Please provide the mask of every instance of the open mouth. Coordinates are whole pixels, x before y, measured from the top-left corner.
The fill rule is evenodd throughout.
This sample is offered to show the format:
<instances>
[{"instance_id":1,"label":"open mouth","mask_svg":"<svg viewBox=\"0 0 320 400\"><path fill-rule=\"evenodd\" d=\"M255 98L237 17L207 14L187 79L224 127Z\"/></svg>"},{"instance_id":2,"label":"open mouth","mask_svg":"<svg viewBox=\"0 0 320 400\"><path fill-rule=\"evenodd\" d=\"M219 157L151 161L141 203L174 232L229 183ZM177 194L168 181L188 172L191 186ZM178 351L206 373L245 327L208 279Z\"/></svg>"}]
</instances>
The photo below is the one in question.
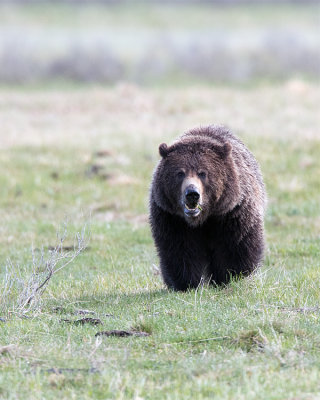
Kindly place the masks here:
<instances>
[{"instance_id":1,"label":"open mouth","mask_svg":"<svg viewBox=\"0 0 320 400\"><path fill-rule=\"evenodd\" d=\"M197 217L200 213L202 210L202 209L199 203L192 207L188 206L185 202L184 207L184 212L187 217Z\"/></svg>"}]
</instances>

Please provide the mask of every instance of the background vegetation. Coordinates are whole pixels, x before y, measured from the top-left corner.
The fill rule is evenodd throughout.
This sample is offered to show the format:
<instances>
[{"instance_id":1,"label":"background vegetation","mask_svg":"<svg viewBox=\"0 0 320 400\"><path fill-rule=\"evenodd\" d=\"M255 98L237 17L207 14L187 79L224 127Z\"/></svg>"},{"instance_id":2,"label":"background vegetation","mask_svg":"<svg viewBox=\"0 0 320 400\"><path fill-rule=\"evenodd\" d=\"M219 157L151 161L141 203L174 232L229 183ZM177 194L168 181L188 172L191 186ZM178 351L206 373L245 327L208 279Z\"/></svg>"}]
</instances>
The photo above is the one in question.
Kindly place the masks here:
<instances>
[{"instance_id":1,"label":"background vegetation","mask_svg":"<svg viewBox=\"0 0 320 400\"><path fill-rule=\"evenodd\" d=\"M90 212L91 237L87 249L68 266L53 277L38 310L24 318L18 315L0 314L0 399L195 399L318 399L320 395L320 333L319 329L320 295L319 251L320 243L320 145L318 104L320 99L317 74L293 69L289 61L282 75L273 75L266 70L243 81L217 75L208 67L209 74L186 72L184 63L155 77L152 62L143 64L141 79L134 73L140 54L161 54L160 48L152 44L157 32L179 37L172 57L179 57L179 50L195 40L197 44L219 39L211 32L221 30L221 49L229 38L236 48L229 52L241 61L232 64L232 73L247 56L242 50L247 38L260 40L261 31L276 32L275 26L315 39L316 6L275 6L214 8L148 5L148 12L130 5L112 8L93 5L77 8L62 3L57 5L1 5L1 46L10 36L12 56L17 55L16 61L4 68L6 56L0 62L2 81L0 96L0 238L1 282L5 281L5 265L8 258L26 274L32 270L32 245L37 255L43 249L47 254L56 243L56 232L65 220L70 232L65 246L73 244L72 232L79 231ZM159 275L158 264L147 221L149 184L157 158L158 143L171 140L186 129L210 123L224 123L234 129L260 161L268 192L269 204L266 218L267 246L265 264L256 275L221 288L205 287L184 294L166 291ZM90 49L100 28L103 39L107 31L114 33L109 42L119 53L128 57L123 74L109 81L91 74L97 58L90 58L90 79L76 78L72 75L41 75L63 48L74 69L85 65L70 50L74 41ZM145 336L116 337L94 336L97 332L115 329L149 333ZM302 47L288 46L296 55L299 65L304 65ZM34 53L39 59L18 79L12 72L25 70ZM270 65L280 65L282 54L281 50L271 58ZM257 55L257 62L264 66L262 55ZM24 40L31 44L25 51ZM18 58L22 50L27 58ZM149 85L139 86L140 79ZM275 34L272 46L277 46Z\"/></svg>"},{"instance_id":2,"label":"background vegetation","mask_svg":"<svg viewBox=\"0 0 320 400\"><path fill-rule=\"evenodd\" d=\"M25 82L32 83L64 80L108 83L123 80L146 84L164 83L217 82L249 82L253 80L278 80L294 74L311 78L319 77L319 9L316 3L301 2L297 4L285 3L280 5L252 3L241 5L198 3L183 4L132 2L109 5L86 2L76 5L68 3L42 2L24 5L0 4L0 83Z\"/></svg>"}]
</instances>

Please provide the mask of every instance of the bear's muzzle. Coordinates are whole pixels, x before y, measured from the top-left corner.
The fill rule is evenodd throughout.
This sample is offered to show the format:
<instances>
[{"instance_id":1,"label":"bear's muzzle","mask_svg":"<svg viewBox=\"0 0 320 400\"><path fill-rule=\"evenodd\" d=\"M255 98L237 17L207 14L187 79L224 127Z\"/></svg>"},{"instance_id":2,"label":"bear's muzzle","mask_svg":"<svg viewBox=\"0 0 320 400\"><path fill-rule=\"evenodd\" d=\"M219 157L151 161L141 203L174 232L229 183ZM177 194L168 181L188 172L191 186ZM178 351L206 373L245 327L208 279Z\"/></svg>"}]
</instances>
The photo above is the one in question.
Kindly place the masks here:
<instances>
[{"instance_id":1,"label":"bear's muzzle","mask_svg":"<svg viewBox=\"0 0 320 400\"><path fill-rule=\"evenodd\" d=\"M188 217L195 217L199 215L202 210L202 209L199 203L200 197L200 192L198 188L195 185L191 184L186 187L184 193L184 214Z\"/></svg>"}]
</instances>

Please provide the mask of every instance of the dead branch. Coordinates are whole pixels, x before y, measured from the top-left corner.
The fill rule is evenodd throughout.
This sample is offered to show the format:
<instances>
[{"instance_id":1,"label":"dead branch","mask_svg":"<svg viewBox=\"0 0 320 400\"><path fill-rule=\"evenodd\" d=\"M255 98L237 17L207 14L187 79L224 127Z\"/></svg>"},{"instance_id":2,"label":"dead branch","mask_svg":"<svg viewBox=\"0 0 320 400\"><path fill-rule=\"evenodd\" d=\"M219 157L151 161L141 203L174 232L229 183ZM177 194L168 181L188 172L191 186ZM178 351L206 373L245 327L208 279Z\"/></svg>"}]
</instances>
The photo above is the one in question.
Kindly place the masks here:
<instances>
[{"instance_id":1,"label":"dead branch","mask_svg":"<svg viewBox=\"0 0 320 400\"><path fill-rule=\"evenodd\" d=\"M68 236L67 223L65 222L62 230L57 231L57 245L45 251L42 247L38 256L33 248L32 251L32 267L30 273L26 268L22 269L18 266L8 259L5 268L5 274L3 282L0 285L1 289L0 300L0 316L2 314L8 318L11 314L16 314L20 316L38 308L40 304L42 294L43 294L52 278L56 273L65 268L87 247L90 236L90 231L89 224L86 222L79 233L78 231L74 237L74 243L73 247L63 245ZM72 249L65 251L65 248Z\"/></svg>"}]
</instances>

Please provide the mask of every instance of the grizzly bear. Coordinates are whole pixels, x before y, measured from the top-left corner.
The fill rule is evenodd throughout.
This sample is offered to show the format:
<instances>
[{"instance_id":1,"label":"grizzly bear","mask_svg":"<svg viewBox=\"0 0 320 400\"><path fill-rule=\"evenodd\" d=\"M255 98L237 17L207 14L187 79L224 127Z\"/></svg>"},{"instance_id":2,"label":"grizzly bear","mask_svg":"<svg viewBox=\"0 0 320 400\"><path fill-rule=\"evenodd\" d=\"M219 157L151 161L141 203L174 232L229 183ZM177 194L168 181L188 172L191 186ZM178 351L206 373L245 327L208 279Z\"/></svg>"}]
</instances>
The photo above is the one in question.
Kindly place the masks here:
<instances>
[{"instance_id":1,"label":"grizzly bear","mask_svg":"<svg viewBox=\"0 0 320 400\"><path fill-rule=\"evenodd\" d=\"M152 233L160 260L161 273L168 288L185 291L189 288L196 288L202 282L212 283L217 285L227 283L232 276L247 276L262 262L264 247L264 214L266 203L266 193L260 169L253 155L239 139L225 127L212 125L191 130L179 137L170 147L163 143L159 147L161 159L154 172L150 195L150 223Z\"/></svg>"}]
</instances>

